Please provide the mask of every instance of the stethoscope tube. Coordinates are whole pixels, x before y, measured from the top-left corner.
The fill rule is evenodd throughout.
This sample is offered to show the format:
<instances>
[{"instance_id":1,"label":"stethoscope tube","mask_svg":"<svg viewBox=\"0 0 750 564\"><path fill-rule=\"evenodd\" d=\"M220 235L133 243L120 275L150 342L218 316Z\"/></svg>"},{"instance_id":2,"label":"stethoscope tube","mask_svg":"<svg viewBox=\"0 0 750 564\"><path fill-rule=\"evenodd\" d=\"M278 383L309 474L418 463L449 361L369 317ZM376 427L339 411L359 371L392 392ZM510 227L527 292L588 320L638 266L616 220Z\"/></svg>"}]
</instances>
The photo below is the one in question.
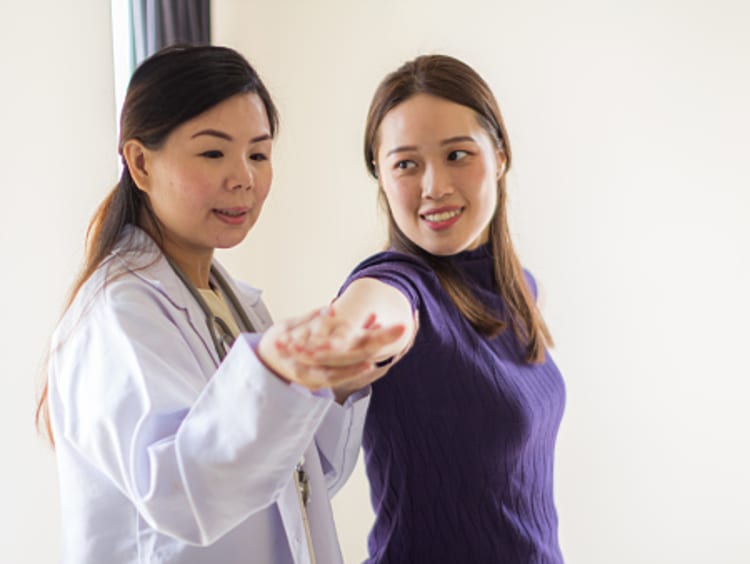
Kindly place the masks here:
<instances>
[{"instance_id":1,"label":"stethoscope tube","mask_svg":"<svg viewBox=\"0 0 750 564\"><path fill-rule=\"evenodd\" d=\"M225 321L214 314L197 289L183 272L170 257L165 254L166 260L199 305L205 316L208 329L220 362L225 358L234 341L231 330ZM210 272L212 277L223 294L228 300L237 315L240 328L242 332L256 332L239 300L224 276L212 264ZM215 329L217 325L224 334L224 338L220 337Z\"/></svg>"}]
</instances>

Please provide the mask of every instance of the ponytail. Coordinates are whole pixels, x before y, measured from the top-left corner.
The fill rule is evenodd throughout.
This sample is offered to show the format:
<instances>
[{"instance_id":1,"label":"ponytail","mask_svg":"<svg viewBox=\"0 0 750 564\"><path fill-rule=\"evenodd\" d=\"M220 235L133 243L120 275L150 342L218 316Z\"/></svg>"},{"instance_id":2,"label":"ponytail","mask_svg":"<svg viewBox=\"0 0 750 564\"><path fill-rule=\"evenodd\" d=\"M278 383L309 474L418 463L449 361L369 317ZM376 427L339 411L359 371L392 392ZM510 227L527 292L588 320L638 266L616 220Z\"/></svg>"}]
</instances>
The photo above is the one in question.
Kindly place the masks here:
<instances>
[{"instance_id":1,"label":"ponytail","mask_svg":"<svg viewBox=\"0 0 750 564\"><path fill-rule=\"evenodd\" d=\"M135 184L126 165L119 182L99 205L92 218L87 229L84 263L72 286L63 314L69 309L82 287L112 251L121 237L128 224L139 225L144 219L156 230L156 236L160 235L158 224L145 195ZM39 396L35 416L35 424L54 447L54 437L52 432L49 411L48 384L46 380Z\"/></svg>"}]
</instances>

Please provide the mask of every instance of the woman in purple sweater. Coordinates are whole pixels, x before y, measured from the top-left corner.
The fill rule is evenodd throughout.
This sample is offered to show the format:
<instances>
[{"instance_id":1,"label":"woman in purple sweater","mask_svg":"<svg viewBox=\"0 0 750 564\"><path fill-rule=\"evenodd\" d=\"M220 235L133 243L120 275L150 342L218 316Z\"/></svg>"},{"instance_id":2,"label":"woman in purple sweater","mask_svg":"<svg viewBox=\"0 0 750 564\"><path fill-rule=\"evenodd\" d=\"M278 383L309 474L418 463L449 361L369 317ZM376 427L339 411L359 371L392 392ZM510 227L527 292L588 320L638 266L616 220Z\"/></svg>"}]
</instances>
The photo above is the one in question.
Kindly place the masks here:
<instances>
[{"instance_id":1,"label":"woman in purple sweater","mask_svg":"<svg viewBox=\"0 0 750 564\"><path fill-rule=\"evenodd\" d=\"M472 68L449 56L420 56L386 77L377 89L369 111L365 135L365 159L389 213L389 249L362 262L351 275L334 305L335 315L326 320L332 332L341 324L362 325L375 310L381 323L404 323L410 330L392 347L389 374L374 384L363 440L376 520L369 538L369 563L540 563L561 563L553 489L553 449L565 402L564 381L546 350L553 342L535 302L536 288L533 278L522 268L512 246L507 219L505 177L512 161L509 141L496 100L485 82Z\"/></svg>"}]
</instances>

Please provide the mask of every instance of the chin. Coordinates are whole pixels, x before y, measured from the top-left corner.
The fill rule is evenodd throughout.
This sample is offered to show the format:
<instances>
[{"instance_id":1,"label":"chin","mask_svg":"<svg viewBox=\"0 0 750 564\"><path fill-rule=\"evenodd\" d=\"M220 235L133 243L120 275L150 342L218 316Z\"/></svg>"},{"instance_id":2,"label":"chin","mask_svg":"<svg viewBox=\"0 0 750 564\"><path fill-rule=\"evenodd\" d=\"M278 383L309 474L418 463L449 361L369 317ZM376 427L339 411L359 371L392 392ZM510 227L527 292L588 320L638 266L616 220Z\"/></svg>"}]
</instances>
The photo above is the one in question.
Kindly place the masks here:
<instances>
[{"instance_id":1,"label":"chin","mask_svg":"<svg viewBox=\"0 0 750 564\"><path fill-rule=\"evenodd\" d=\"M475 240L466 240L468 241L454 242L435 242L424 244L418 244L423 250L435 256L452 256L468 250L473 250L479 247L482 243Z\"/></svg>"},{"instance_id":2,"label":"chin","mask_svg":"<svg viewBox=\"0 0 750 564\"><path fill-rule=\"evenodd\" d=\"M241 235L237 234L230 236L225 236L218 238L215 247L217 249L229 249L234 247L238 245L243 242L247 235L247 231Z\"/></svg>"},{"instance_id":3,"label":"chin","mask_svg":"<svg viewBox=\"0 0 750 564\"><path fill-rule=\"evenodd\" d=\"M421 249L432 255L437 256L449 256L454 255L459 253L464 249L459 246L453 245L426 244L428 245L418 245Z\"/></svg>"},{"instance_id":4,"label":"chin","mask_svg":"<svg viewBox=\"0 0 750 564\"><path fill-rule=\"evenodd\" d=\"M423 246L423 250L434 256L451 256L461 251L456 251L444 249L424 248Z\"/></svg>"}]
</instances>

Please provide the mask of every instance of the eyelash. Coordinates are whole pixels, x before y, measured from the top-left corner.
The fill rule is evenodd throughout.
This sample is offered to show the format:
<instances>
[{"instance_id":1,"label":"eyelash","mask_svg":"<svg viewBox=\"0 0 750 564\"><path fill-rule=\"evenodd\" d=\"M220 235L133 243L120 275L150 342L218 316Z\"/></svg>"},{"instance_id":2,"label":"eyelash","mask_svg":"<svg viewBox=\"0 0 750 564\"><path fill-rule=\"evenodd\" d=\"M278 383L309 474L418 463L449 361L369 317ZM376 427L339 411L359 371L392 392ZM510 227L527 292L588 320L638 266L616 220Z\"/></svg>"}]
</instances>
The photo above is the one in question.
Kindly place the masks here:
<instances>
[{"instance_id":1,"label":"eyelash","mask_svg":"<svg viewBox=\"0 0 750 564\"><path fill-rule=\"evenodd\" d=\"M471 155L472 153L466 150L454 150L449 152L447 160L453 162L459 161ZM415 167L416 165L415 161L409 159L405 159L399 161L394 164L394 169L403 171L408 170ZM464 153L459 159L457 153ZM403 166L409 164L414 166Z\"/></svg>"},{"instance_id":2,"label":"eyelash","mask_svg":"<svg viewBox=\"0 0 750 564\"><path fill-rule=\"evenodd\" d=\"M414 167L401 166L407 164L412 164L416 166L415 162L411 160L402 160L395 163L394 168L397 169L402 170L406 170Z\"/></svg>"},{"instance_id":3,"label":"eyelash","mask_svg":"<svg viewBox=\"0 0 750 564\"><path fill-rule=\"evenodd\" d=\"M216 150L211 150L201 153L200 155L206 158L211 159L218 159L224 156L223 152ZM268 160L267 155L263 153L254 153L249 155L249 159L255 161L264 161Z\"/></svg>"}]
</instances>

